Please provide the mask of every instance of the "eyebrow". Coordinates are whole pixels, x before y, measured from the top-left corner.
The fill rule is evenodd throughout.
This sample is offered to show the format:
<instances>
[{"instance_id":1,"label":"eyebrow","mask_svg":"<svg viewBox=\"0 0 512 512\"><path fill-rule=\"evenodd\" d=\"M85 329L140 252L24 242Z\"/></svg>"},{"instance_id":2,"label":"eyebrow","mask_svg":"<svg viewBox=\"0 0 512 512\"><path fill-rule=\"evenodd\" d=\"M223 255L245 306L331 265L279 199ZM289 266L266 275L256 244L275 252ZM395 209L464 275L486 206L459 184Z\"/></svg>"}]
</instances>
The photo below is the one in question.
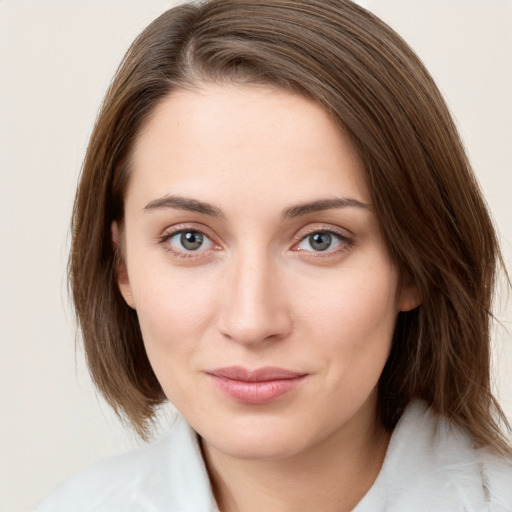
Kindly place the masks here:
<instances>
[{"instance_id":1,"label":"eyebrow","mask_svg":"<svg viewBox=\"0 0 512 512\"><path fill-rule=\"evenodd\" d=\"M148 212L168 208L189 211L218 218L224 218L224 215L220 209L208 203L194 199L181 196L171 195L167 195L160 198L153 200L144 207L144 211ZM281 218L282 221L317 212L333 209L352 207L363 209L371 209L369 205L353 198L328 198L297 204L284 209Z\"/></svg>"},{"instance_id":2,"label":"eyebrow","mask_svg":"<svg viewBox=\"0 0 512 512\"><path fill-rule=\"evenodd\" d=\"M220 209L208 203L194 199L188 198L181 196L167 195L163 197L152 201L144 207L144 211L149 211L165 209L169 208L190 211L214 217L224 217L224 216Z\"/></svg>"},{"instance_id":3,"label":"eyebrow","mask_svg":"<svg viewBox=\"0 0 512 512\"><path fill-rule=\"evenodd\" d=\"M371 209L370 205L367 204L353 198L330 198L328 199L324 199L307 202L286 208L282 214L281 219L284 220L322 211L333 209L351 207L366 209Z\"/></svg>"}]
</instances>

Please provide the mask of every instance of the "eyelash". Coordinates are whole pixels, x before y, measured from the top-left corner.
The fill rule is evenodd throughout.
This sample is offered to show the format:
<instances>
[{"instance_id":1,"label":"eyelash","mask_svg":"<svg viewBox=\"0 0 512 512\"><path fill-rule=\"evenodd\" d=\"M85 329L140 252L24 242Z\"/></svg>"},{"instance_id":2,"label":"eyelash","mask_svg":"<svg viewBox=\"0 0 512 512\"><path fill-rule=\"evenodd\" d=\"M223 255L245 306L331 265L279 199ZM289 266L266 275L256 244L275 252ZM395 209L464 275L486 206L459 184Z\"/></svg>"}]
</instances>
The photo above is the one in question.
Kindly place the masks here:
<instances>
[{"instance_id":1,"label":"eyelash","mask_svg":"<svg viewBox=\"0 0 512 512\"><path fill-rule=\"evenodd\" d=\"M205 257L207 252L214 250L219 250L220 246L213 241L213 237L205 229L189 225L178 226L166 232L156 241L163 246L166 251L178 258L188 260L193 260ZM300 232L296 235L291 251L300 252L304 256L318 258L328 258L348 250L355 245L354 240L350 238L345 234L330 227L316 226L312 229L308 229ZM187 232L199 234L209 241L215 248L210 248L196 251L190 250L190 251L175 249L168 242L176 236ZM306 250L297 248L298 245L305 241L311 236L319 233L326 234L336 238L339 242L339 246L334 249L328 249L325 251Z\"/></svg>"},{"instance_id":2,"label":"eyelash","mask_svg":"<svg viewBox=\"0 0 512 512\"><path fill-rule=\"evenodd\" d=\"M170 253L175 257L187 260L194 260L205 256L205 252L213 249L193 251L180 250L172 247L168 242L173 238L178 235L186 233L196 233L202 235L205 239L209 240L214 247L221 247L213 241L213 238L204 228L188 225L178 226L172 229L172 231L166 231L162 236L158 238L158 243L162 245L166 251ZM217 248L212 250L218 250Z\"/></svg>"},{"instance_id":3,"label":"eyelash","mask_svg":"<svg viewBox=\"0 0 512 512\"><path fill-rule=\"evenodd\" d=\"M308 257L319 258L328 258L339 254L345 252L355 245L355 241L340 230L339 231L329 226L316 226L313 228L308 228L307 230L299 232L296 237L296 241L293 246L295 251L299 252ZM313 235L320 234L327 234L337 239L339 243L338 247L324 251L310 251L297 248L296 247Z\"/></svg>"}]
</instances>

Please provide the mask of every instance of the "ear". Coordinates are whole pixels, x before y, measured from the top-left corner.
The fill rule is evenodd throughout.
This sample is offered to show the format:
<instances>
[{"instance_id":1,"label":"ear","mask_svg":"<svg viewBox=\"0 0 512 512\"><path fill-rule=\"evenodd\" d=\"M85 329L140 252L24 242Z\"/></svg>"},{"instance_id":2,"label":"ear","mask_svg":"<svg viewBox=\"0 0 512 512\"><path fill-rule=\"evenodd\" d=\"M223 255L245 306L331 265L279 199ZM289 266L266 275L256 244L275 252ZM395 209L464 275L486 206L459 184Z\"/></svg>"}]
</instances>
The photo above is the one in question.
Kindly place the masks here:
<instances>
[{"instance_id":1,"label":"ear","mask_svg":"<svg viewBox=\"0 0 512 512\"><path fill-rule=\"evenodd\" d=\"M402 278L402 281L400 291L400 295L398 303L398 307L399 311L404 312L410 311L416 308L421 305L422 300L422 296L417 286L409 275L405 274Z\"/></svg>"},{"instance_id":2,"label":"ear","mask_svg":"<svg viewBox=\"0 0 512 512\"><path fill-rule=\"evenodd\" d=\"M127 305L133 309L136 309L130 284L127 270L125 260L122 254L122 231L117 221L113 221L111 225L111 234L112 242L115 253L115 268L118 286L121 293Z\"/></svg>"}]
</instances>

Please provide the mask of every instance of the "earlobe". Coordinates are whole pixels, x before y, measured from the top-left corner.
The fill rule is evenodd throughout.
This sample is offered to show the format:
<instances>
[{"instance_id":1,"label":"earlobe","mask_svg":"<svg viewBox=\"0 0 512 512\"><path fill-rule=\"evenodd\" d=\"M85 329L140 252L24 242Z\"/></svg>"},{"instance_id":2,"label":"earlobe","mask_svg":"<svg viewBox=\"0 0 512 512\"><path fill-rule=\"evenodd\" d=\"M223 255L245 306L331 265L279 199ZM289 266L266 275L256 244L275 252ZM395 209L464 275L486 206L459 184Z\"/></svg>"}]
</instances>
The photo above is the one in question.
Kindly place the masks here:
<instances>
[{"instance_id":1,"label":"earlobe","mask_svg":"<svg viewBox=\"0 0 512 512\"><path fill-rule=\"evenodd\" d=\"M115 268L118 286L121 293L127 305L133 309L136 309L130 284L124 256L122 254L122 244L123 242L121 229L117 221L113 221L111 225L111 237L115 255Z\"/></svg>"},{"instance_id":2,"label":"earlobe","mask_svg":"<svg viewBox=\"0 0 512 512\"><path fill-rule=\"evenodd\" d=\"M410 311L420 306L422 301L422 296L416 284L408 277L402 284L399 303L399 311L404 312Z\"/></svg>"}]
</instances>

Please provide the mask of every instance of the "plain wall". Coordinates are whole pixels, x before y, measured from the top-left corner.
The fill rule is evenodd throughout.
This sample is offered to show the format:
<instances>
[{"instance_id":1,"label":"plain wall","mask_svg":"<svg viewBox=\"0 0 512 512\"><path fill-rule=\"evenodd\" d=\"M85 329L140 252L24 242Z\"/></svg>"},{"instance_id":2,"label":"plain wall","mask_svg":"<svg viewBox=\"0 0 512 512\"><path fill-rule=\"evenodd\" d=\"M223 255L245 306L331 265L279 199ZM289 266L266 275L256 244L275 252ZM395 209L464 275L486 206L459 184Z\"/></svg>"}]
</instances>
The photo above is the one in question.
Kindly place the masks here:
<instances>
[{"instance_id":1,"label":"plain wall","mask_svg":"<svg viewBox=\"0 0 512 512\"><path fill-rule=\"evenodd\" d=\"M87 0L0 0L0 399L2 406L0 425L0 511L8 512L27 511L63 479L94 461L140 444L133 435L124 430L94 391L85 368L81 351L75 352L75 327L67 296L65 272L69 239L68 224L77 178L90 131L105 90L123 54L132 40L151 20L174 3L168 0ZM512 144L512 2L504 0L368 0L363 3L390 24L412 45L436 78L454 114L500 232L507 265L512 268L511 148ZM501 326L496 329L496 388L508 416L512 418L512 352L510 335ZM497 311L497 317L510 327L512 317L511 300L508 307Z\"/></svg>"}]
</instances>

